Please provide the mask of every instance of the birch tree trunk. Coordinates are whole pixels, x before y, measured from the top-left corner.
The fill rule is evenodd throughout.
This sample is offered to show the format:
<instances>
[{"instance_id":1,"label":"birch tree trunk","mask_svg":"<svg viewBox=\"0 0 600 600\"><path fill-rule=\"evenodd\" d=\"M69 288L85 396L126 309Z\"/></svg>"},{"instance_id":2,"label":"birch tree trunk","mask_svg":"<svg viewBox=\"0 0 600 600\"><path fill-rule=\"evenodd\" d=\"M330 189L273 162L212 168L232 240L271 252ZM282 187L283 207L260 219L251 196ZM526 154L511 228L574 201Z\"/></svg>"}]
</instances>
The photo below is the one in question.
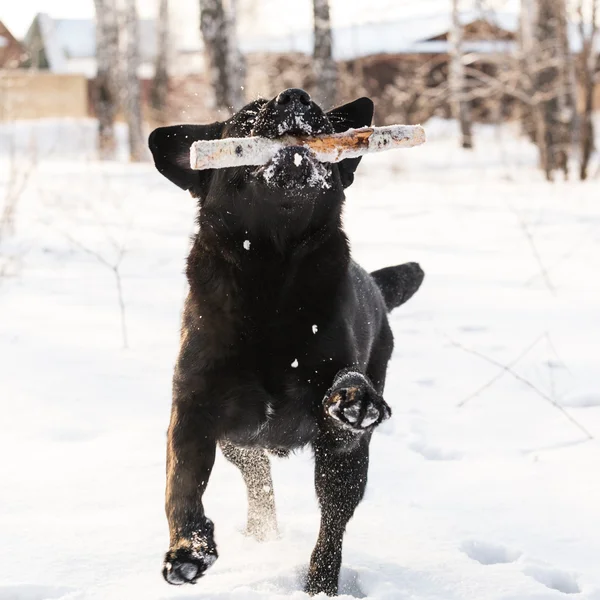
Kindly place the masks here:
<instances>
[{"instance_id":1,"label":"birch tree trunk","mask_svg":"<svg viewBox=\"0 0 600 600\"><path fill-rule=\"evenodd\" d=\"M228 62L228 70L230 86L230 103L234 111L237 111L246 104L245 98L244 87L246 72L246 67L245 60L241 52L237 43L237 18L238 0L230 0L230 5L229 16L227 20Z\"/></svg>"},{"instance_id":2,"label":"birch tree trunk","mask_svg":"<svg viewBox=\"0 0 600 600\"><path fill-rule=\"evenodd\" d=\"M334 105L336 101L337 71L332 51L332 36L329 0L313 0L314 36L314 71L316 80L315 85L315 102L324 108L328 108Z\"/></svg>"},{"instance_id":3,"label":"birch tree trunk","mask_svg":"<svg viewBox=\"0 0 600 600\"><path fill-rule=\"evenodd\" d=\"M143 133L143 128L141 98L141 87L138 73L140 61L138 17L135 0L126 0L124 12L124 33L125 37L124 54L124 105L125 119L128 126L128 134L130 157L131 162L140 162L146 160L146 145Z\"/></svg>"},{"instance_id":4,"label":"birch tree trunk","mask_svg":"<svg viewBox=\"0 0 600 600\"><path fill-rule=\"evenodd\" d=\"M235 32L236 17L236 3L232 0L230 14L226 14L222 0L200 0L201 18L200 23L205 49L206 60L214 92L215 108L228 114L237 110L244 104L242 86L244 78L244 70L242 58L238 48Z\"/></svg>"},{"instance_id":5,"label":"birch tree trunk","mask_svg":"<svg viewBox=\"0 0 600 600\"><path fill-rule=\"evenodd\" d=\"M99 159L104 160L110 160L116 158L116 142L114 122L119 102L119 95L118 91L119 75L118 71L119 43L117 15L115 0L95 0L96 22L96 42L97 74L93 88L93 99L98 125L98 143Z\"/></svg>"},{"instance_id":6,"label":"birch tree trunk","mask_svg":"<svg viewBox=\"0 0 600 600\"><path fill-rule=\"evenodd\" d=\"M465 71L463 61L462 49L463 29L460 21L460 17L458 5L458 0L452 0L452 24L449 33L449 52L450 56L449 73L449 78L450 98L453 116L458 122L460 127L461 141L461 146L466 149L473 149L471 113L469 105L467 101L463 99L465 92Z\"/></svg>"},{"instance_id":7,"label":"birch tree trunk","mask_svg":"<svg viewBox=\"0 0 600 600\"><path fill-rule=\"evenodd\" d=\"M169 4L168 0L159 0L159 4L158 17L156 26L157 32L157 52L155 64L155 72L150 93L150 100L151 106L154 111L154 116L157 121L166 122L166 112L168 92L169 80L168 68L170 47L169 38Z\"/></svg>"},{"instance_id":8,"label":"birch tree trunk","mask_svg":"<svg viewBox=\"0 0 600 600\"><path fill-rule=\"evenodd\" d=\"M581 180L586 180L588 176L588 169L589 161L594 150L593 102L594 100L596 64L598 57L595 52L595 44L598 33L598 0L592 0L591 5L590 25L587 29L584 11L583 0L578 3L579 29L582 45L582 49L580 57L579 73L583 95L583 99L579 121L579 136L580 156L579 175Z\"/></svg>"},{"instance_id":9,"label":"birch tree trunk","mask_svg":"<svg viewBox=\"0 0 600 600\"><path fill-rule=\"evenodd\" d=\"M522 125L524 130L538 146L540 157L540 167L544 162L542 155L542 149L537 139L539 109L534 103L534 74L536 66L536 48L535 23L537 19L537 0L521 0L521 7L519 27L520 62L522 75L520 81L521 90L526 98L531 98L531 104L522 106Z\"/></svg>"}]
</instances>

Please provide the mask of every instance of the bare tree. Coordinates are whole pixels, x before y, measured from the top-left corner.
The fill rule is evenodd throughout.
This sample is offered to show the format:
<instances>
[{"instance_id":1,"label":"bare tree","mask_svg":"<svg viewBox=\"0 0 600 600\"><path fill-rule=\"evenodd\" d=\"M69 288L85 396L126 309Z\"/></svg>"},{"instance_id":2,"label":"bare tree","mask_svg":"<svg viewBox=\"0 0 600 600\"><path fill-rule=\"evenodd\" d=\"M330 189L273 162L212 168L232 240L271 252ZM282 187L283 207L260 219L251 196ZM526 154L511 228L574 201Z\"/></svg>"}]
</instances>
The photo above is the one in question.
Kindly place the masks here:
<instances>
[{"instance_id":1,"label":"bare tree","mask_svg":"<svg viewBox=\"0 0 600 600\"><path fill-rule=\"evenodd\" d=\"M165 121L166 116L165 114L168 94L169 78L168 70L169 46L169 4L168 0L158 0L159 4L158 17L156 26L157 36L157 51L155 65L155 72L150 93L150 101L152 108L155 112L155 118L161 122Z\"/></svg>"},{"instance_id":2,"label":"bare tree","mask_svg":"<svg viewBox=\"0 0 600 600\"><path fill-rule=\"evenodd\" d=\"M236 111L243 107L245 103L245 99L244 86L246 74L246 64L237 42L237 28L238 0L230 0L229 7L229 13L227 21L228 51L228 68L230 87L230 101L232 108Z\"/></svg>"},{"instance_id":3,"label":"bare tree","mask_svg":"<svg viewBox=\"0 0 600 600\"><path fill-rule=\"evenodd\" d=\"M460 15L458 5L458 0L452 0L452 24L449 34L449 51L450 55L449 74L449 86L453 117L459 122L461 134L461 147L468 149L473 148L472 131L472 127L469 103L464 97L465 87L465 71L463 62L462 47L463 30L460 20Z\"/></svg>"},{"instance_id":4,"label":"bare tree","mask_svg":"<svg viewBox=\"0 0 600 600\"><path fill-rule=\"evenodd\" d=\"M130 160L134 162L140 162L146 159L146 142L143 135L143 128L141 98L141 86L138 73L140 64L139 35L139 24L135 0L126 0L123 16L124 22L123 28L125 37L124 54L124 107L125 117L128 127L128 132Z\"/></svg>"},{"instance_id":5,"label":"bare tree","mask_svg":"<svg viewBox=\"0 0 600 600\"><path fill-rule=\"evenodd\" d=\"M17 210L20 200L35 172L38 162L38 156L35 141L32 135L29 152L21 157L17 147L16 133L7 132L8 152L8 165L7 178L5 182L4 191L0 196L0 281L7 275L16 271L19 257L10 251L6 251L3 247L4 243L15 231Z\"/></svg>"},{"instance_id":6,"label":"bare tree","mask_svg":"<svg viewBox=\"0 0 600 600\"><path fill-rule=\"evenodd\" d=\"M337 71L332 51L332 36L330 14L329 0L313 0L314 36L314 69L316 81L315 86L315 101L326 108L332 106L336 101Z\"/></svg>"},{"instance_id":7,"label":"bare tree","mask_svg":"<svg viewBox=\"0 0 600 600\"><path fill-rule=\"evenodd\" d=\"M579 18L579 29L582 45L581 54L579 58L578 72L583 94L583 99L579 121L579 126L580 166L579 173L581 181L587 179L588 173L588 166L594 147L593 104L594 98L596 65L598 58L594 50L596 38L598 31L598 0L591 0L591 13L589 27L586 27L586 22L584 14L584 0L579 0L577 10Z\"/></svg>"},{"instance_id":8,"label":"bare tree","mask_svg":"<svg viewBox=\"0 0 600 600\"><path fill-rule=\"evenodd\" d=\"M553 172L559 168L568 176L568 159L571 140L571 127L574 116L574 92L569 71L570 60L567 33L567 12L565 0L522 0L521 23L520 33L523 70L524 75L523 88L525 95L537 98L527 113L531 123L529 131L538 147L540 158L540 165L544 171L548 180L553 180Z\"/></svg>"},{"instance_id":9,"label":"bare tree","mask_svg":"<svg viewBox=\"0 0 600 600\"><path fill-rule=\"evenodd\" d=\"M95 0L96 20L96 40L97 74L93 89L93 97L96 116L98 120L98 133L99 155L101 159L109 160L115 158L116 150L116 142L114 126L115 118L119 102L118 85L118 66L119 42L116 5L114 0Z\"/></svg>"},{"instance_id":10,"label":"bare tree","mask_svg":"<svg viewBox=\"0 0 600 600\"><path fill-rule=\"evenodd\" d=\"M124 350L129 348L126 312L126 307L123 290L122 281L121 266L126 254L127 250L124 244L117 244L113 241L116 257L111 260L107 259L104 255L83 244L64 231L63 235L74 245L87 254L94 257L98 262L111 271L115 279L120 318L122 343Z\"/></svg>"},{"instance_id":11,"label":"bare tree","mask_svg":"<svg viewBox=\"0 0 600 600\"><path fill-rule=\"evenodd\" d=\"M200 0L201 17L200 22L201 30L205 47L205 52L215 99L215 108L220 111L232 112L239 109L243 104L243 98L242 87L244 70L243 63L237 44L235 30L236 2L232 0L229 15L225 12L222 0Z\"/></svg>"}]
</instances>

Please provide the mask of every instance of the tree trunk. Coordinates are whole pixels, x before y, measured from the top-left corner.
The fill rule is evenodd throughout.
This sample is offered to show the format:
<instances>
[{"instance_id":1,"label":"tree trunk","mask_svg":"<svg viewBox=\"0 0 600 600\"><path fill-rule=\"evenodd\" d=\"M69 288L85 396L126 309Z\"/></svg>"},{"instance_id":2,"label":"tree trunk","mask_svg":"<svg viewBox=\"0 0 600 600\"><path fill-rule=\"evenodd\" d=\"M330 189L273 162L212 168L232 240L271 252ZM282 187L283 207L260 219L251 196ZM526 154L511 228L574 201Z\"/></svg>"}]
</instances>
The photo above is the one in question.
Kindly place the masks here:
<instances>
[{"instance_id":1,"label":"tree trunk","mask_svg":"<svg viewBox=\"0 0 600 600\"><path fill-rule=\"evenodd\" d=\"M138 18L135 0L126 0L124 15L125 52L124 71L124 88L125 96L124 107L125 117L128 127L128 135L130 155L130 161L139 162L146 160L146 141L143 134L143 128L141 98L141 87L138 72L140 64Z\"/></svg>"},{"instance_id":2,"label":"tree trunk","mask_svg":"<svg viewBox=\"0 0 600 600\"><path fill-rule=\"evenodd\" d=\"M583 100L579 122L580 169L579 174L581 180L586 180L588 176L588 169L589 161L594 150L593 98L594 100L596 63L597 57L594 50L598 27L597 17L598 9L598 0L592 0L590 26L586 32L586 26L582 0L579 1L578 12L580 23L579 30L582 43L579 70L581 86L583 91Z\"/></svg>"},{"instance_id":3,"label":"tree trunk","mask_svg":"<svg viewBox=\"0 0 600 600\"><path fill-rule=\"evenodd\" d=\"M565 0L522 0L521 42L524 70L527 82L524 90L531 99L530 115L532 136L538 147L540 159L540 165L549 181L553 180L555 170L561 169L568 177L568 161L575 108L574 92L570 72L570 54L567 35L567 13Z\"/></svg>"},{"instance_id":4,"label":"tree trunk","mask_svg":"<svg viewBox=\"0 0 600 600\"><path fill-rule=\"evenodd\" d=\"M452 0L452 25L449 34L449 51L450 55L449 78L450 97L452 108L453 116L458 122L460 126L461 138L461 146L466 149L473 148L471 113L468 101L463 99L465 92L465 71L462 59L462 46L463 30L459 17L458 0Z\"/></svg>"},{"instance_id":5,"label":"tree trunk","mask_svg":"<svg viewBox=\"0 0 600 600\"><path fill-rule=\"evenodd\" d=\"M315 86L315 102L324 108L328 108L334 105L336 100L337 71L332 51L332 36L330 14L329 0L313 0L314 34L314 69L316 81Z\"/></svg>"},{"instance_id":6,"label":"tree trunk","mask_svg":"<svg viewBox=\"0 0 600 600\"><path fill-rule=\"evenodd\" d=\"M583 83L585 87L584 92L584 100L582 114L580 121L580 130L579 134L580 144L580 165L579 174L582 181L587 179L589 161L594 150L594 128L592 116L593 110L593 97L594 85L593 78L588 75Z\"/></svg>"},{"instance_id":7,"label":"tree trunk","mask_svg":"<svg viewBox=\"0 0 600 600\"><path fill-rule=\"evenodd\" d=\"M167 119L166 114L169 80L168 70L169 54L169 11L168 0L159 0L159 7L157 23L157 52L155 64L155 72L150 93L150 100L151 106L154 112L154 118L161 123L165 123Z\"/></svg>"},{"instance_id":8,"label":"tree trunk","mask_svg":"<svg viewBox=\"0 0 600 600\"><path fill-rule=\"evenodd\" d=\"M228 114L237 110L243 106L243 88L244 72L243 61L237 45L235 30L235 15L236 3L232 0L230 15L226 15L222 0L200 0L201 16L200 25L204 43L207 63L214 92L215 108Z\"/></svg>"},{"instance_id":9,"label":"tree trunk","mask_svg":"<svg viewBox=\"0 0 600 600\"><path fill-rule=\"evenodd\" d=\"M230 84L230 103L234 111L238 111L246 104L245 99L244 87L246 72L246 67L244 58L237 43L237 16L238 0L230 0L230 6L229 17L227 21L228 57L228 77Z\"/></svg>"},{"instance_id":10,"label":"tree trunk","mask_svg":"<svg viewBox=\"0 0 600 600\"><path fill-rule=\"evenodd\" d=\"M95 0L96 20L96 37L97 75L93 87L93 99L98 125L98 141L99 159L104 160L110 160L116 158L116 141L114 123L119 102L118 85L118 61L119 49L117 14L115 0Z\"/></svg>"}]
</instances>

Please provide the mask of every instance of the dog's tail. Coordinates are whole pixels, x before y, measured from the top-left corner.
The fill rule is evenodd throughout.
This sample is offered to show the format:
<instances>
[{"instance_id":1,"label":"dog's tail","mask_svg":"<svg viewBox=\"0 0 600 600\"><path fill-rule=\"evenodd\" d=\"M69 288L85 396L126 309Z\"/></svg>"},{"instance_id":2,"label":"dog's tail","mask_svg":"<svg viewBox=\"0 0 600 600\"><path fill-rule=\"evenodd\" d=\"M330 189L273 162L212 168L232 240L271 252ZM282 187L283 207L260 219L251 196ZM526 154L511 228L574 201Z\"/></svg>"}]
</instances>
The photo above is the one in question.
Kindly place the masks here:
<instances>
[{"instance_id":1,"label":"dog's tail","mask_svg":"<svg viewBox=\"0 0 600 600\"><path fill-rule=\"evenodd\" d=\"M388 312L403 304L413 296L421 286L425 275L418 263L411 262L396 266L388 267L374 271L371 275L382 293Z\"/></svg>"}]
</instances>

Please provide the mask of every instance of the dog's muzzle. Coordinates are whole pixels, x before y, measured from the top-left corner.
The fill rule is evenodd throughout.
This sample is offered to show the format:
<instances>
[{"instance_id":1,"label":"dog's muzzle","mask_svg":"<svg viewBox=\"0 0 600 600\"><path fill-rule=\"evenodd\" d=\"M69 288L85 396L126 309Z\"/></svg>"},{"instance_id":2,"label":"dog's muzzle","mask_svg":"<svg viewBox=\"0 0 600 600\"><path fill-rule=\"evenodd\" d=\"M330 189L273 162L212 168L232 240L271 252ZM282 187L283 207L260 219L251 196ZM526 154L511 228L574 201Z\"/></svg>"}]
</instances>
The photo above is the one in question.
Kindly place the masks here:
<instances>
[{"instance_id":1,"label":"dog's muzzle","mask_svg":"<svg viewBox=\"0 0 600 600\"><path fill-rule=\"evenodd\" d=\"M260 167L255 171L255 175L261 178L267 185L292 190L298 190L303 188L312 189L316 188L327 189L331 187L329 180L331 173L331 167L319 162L311 150L302 146L288 146L279 151L268 163Z\"/></svg>"},{"instance_id":2,"label":"dog's muzzle","mask_svg":"<svg viewBox=\"0 0 600 600\"><path fill-rule=\"evenodd\" d=\"M333 128L319 106L312 102L310 97L303 89L291 88L282 92L262 107L256 120L252 134L273 139L286 135L316 135L326 133L333 133Z\"/></svg>"}]
</instances>

